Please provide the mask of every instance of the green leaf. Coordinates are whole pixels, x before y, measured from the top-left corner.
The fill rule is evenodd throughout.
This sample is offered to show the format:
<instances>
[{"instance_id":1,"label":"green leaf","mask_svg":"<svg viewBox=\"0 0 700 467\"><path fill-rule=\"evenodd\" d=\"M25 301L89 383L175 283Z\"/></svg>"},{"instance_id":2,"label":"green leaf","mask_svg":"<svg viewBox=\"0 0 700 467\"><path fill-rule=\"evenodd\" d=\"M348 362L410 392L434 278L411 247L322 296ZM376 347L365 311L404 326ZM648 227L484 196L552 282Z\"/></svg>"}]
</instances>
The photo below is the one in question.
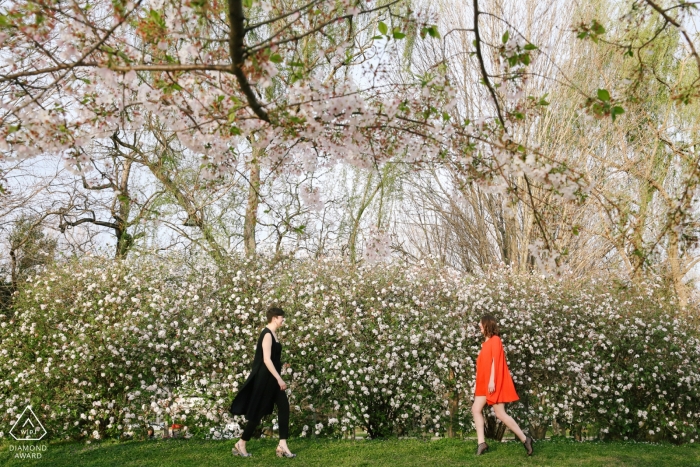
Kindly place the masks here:
<instances>
[{"instance_id":1,"label":"green leaf","mask_svg":"<svg viewBox=\"0 0 700 467\"><path fill-rule=\"evenodd\" d=\"M243 6L247 8L251 8L253 3L253 0L242 0L242 2Z\"/></svg>"},{"instance_id":2,"label":"green leaf","mask_svg":"<svg viewBox=\"0 0 700 467\"><path fill-rule=\"evenodd\" d=\"M284 60L283 59L279 54L275 53L270 56L270 61L274 63L280 63Z\"/></svg>"},{"instance_id":3,"label":"green leaf","mask_svg":"<svg viewBox=\"0 0 700 467\"><path fill-rule=\"evenodd\" d=\"M380 21L378 26L378 30L379 30L381 34L386 35L388 32L388 27L386 24L386 23Z\"/></svg>"},{"instance_id":4,"label":"green leaf","mask_svg":"<svg viewBox=\"0 0 700 467\"><path fill-rule=\"evenodd\" d=\"M123 59L126 63L131 63L131 59L122 51L120 50L118 51L117 52L117 56L118 56Z\"/></svg>"},{"instance_id":5,"label":"green leaf","mask_svg":"<svg viewBox=\"0 0 700 467\"><path fill-rule=\"evenodd\" d=\"M384 39L384 36L380 35L375 35L377 36L374 36L370 39L375 40Z\"/></svg>"},{"instance_id":6,"label":"green leaf","mask_svg":"<svg viewBox=\"0 0 700 467\"><path fill-rule=\"evenodd\" d=\"M508 42L509 36L509 31L507 31L503 34L502 39L502 41L504 44Z\"/></svg>"},{"instance_id":7,"label":"green leaf","mask_svg":"<svg viewBox=\"0 0 700 467\"><path fill-rule=\"evenodd\" d=\"M622 107L618 106L614 106L611 110L611 117L613 122L616 120L617 116L625 113L624 109Z\"/></svg>"},{"instance_id":8,"label":"green leaf","mask_svg":"<svg viewBox=\"0 0 700 467\"><path fill-rule=\"evenodd\" d=\"M393 33L393 38L397 40L399 40L404 38L407 36L403 33L395 30Z\"/></svg>"},{"instance_id":9,"label":"green leaf","mask_svg":"<svg viewBox=\"0 0 700 467\"><path fill-rule=\"evenodd\" d=\"M604 27L596 20L594 19L592 23L591 30L597 35L601 35L605 33L606 31Z\"/></svg>"},{"instance_id":10,"label":"green leaf","mask_svg":"<svg viewBox=\"0 0 700 467\"><path fill-rule=\"evenodd\" d=\"M428 29L427 27L423 27L420 32L420 35L421 39L424 39L428 33Z\"/></svg>"},{"instance_id":11,"label":"green leaf","mask_svg":"<svg viewBox=\"0 0 700 467\"><path fill-rule=\"evenodd\" d=\"M610 96L609 92L605 89L598 89L597 94L598 98L603 101L606 102L610 101Z\"/></svg>"},{"instance_id":12,"label":"green leaf","mask_svg":"<svg viewBox=\"0 0 700 467\"><path fill-rule=\"evenodd\" d=\"M530 50L536 50L539 48L533 44L529 43L524 46L524 49L529 51Z\"/></svg>"},{"instance_id":13,"label":"green leaf","mask_svg":"<svg viewBox=\"0 0 700 467\"><path fill-rule=\"evenodd\" d=\"M577 236L579 235L580 230L580 226L578 225L574 225L572 228L572 233Z\"/></svg>"},{"instance_id":14,"label":"green leaf","mask_svg":"<svg viewBox=\"0 0 700 467\"><path fill-rule=\"evenodd\" d=\"M440 38L440 34L438 30L437 26L432 26L428 28L428 33L431 37L436 38Z\"/></svg>"},{"instance_id":15,"label":"green leaf","mask_svg":"<svg viewBox=\"0 0 700 467\"><path fill-rule=\"evenodd\" d=\"M158 11L154 10L149 10L149 15L151 18L159 27L164 28L166 27L164 19L162 17Z\"/></svg>"}]
</instances>

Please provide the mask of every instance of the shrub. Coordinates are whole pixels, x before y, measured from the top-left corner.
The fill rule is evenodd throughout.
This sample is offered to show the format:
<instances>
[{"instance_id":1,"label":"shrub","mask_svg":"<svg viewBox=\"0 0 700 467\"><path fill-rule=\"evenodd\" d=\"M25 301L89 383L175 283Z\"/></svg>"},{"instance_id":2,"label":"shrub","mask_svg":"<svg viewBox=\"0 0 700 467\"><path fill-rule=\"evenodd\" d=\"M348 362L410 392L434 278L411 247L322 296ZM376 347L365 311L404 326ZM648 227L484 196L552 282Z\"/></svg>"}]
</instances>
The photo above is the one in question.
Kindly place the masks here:
<instances>
[{"instance_id":1,"label":"shrub","mask_svg":"<svg viewBox=\"0 0 700 467\"><path fill-rule=\"evenodd\" d=\"M418 267L384 264L352 267L340 260L275 262L261 259L253 263L240 258L221 268L205 260L173 255L163 258L149 256L120 261L88 260L53 266L31 280L16 299L13 317L0 323L0 404L3 422L9 426L30 402L52 437L73 439L131 436L156 416L188 426L189 432L202 437L231 421L226 409L236 391L248 375L258 335L265 323L264 311L271 303L279 304L288 311L287 327L280 331L292 413L292 436L340 436L360 426L372 436L444 434L448 427L463 433L472 429L470 411L475 359L482 343L476 322L486 310L499 318L508 360L521 400L509 409L522 424L543 427L555 420L575 432L583 427L596 427L603 438L698 440L700 344L697 330L685 322L652 286L644 292L615 285L516 274L503 270L477 277L462 277L454 271L429 264Z\"/></svg>"}]
</instances>

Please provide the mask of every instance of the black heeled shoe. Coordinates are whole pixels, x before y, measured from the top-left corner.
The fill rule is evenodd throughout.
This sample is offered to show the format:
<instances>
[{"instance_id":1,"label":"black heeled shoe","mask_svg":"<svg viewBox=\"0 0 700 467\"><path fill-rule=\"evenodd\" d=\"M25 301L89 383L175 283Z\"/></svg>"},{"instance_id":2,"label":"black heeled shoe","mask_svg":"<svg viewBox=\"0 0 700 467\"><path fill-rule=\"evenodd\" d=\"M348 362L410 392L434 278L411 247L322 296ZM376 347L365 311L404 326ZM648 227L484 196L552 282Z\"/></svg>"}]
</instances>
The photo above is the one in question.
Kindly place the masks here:
<instances>
[{"instance_id":1,"label":"black heeled shoe","mask_svg":"<svg viewBox=\"0 0 700 467\"><path fill-rule=\"evenodd\" d=\"M488 444L484 442L485 443L480 443L477 447L476 455L478 456L484 454L489 448Z\"/></svg>"},{"instance_id":2,"label":"black heeled shoe","mask_svg":"<svg viewBox=\"0 0 700 467\"><path fill-rule=\"evenodd\" d=\"M532 456L533 452L532 444L533 440L530 436L526 436L526 440L522 443L526 451L528 456Z\"/></svg>"}]
</instances>

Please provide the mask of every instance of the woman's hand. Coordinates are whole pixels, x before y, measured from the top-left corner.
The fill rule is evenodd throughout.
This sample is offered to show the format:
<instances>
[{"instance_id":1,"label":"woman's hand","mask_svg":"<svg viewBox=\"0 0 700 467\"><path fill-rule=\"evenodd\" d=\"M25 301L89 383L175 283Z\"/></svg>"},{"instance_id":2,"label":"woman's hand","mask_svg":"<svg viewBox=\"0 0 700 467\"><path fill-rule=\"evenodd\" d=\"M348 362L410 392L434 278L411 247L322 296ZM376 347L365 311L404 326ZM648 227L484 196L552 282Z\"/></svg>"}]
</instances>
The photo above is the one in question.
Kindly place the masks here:
<instances>
[{"instance_id":1,"label":"woman's hand","mask_svg":"<svg viewBox=\"0 0 700 467\"><path fill-rule=\"evenodd\" d=\"M488 390L489 394L491 394L495 392L495 383L492 381L490 381L488 385Z\"/></svg>"},{"instance_id":2,"label":"woman's hand","mask_svg":"<svg viewBox=\"0 0 700 467\"><path fill-rule=\"evenodd\" d=\"M285 382L280 378L277 380L281 390L286 390L287 388L287 386Z\"/></svg>"}]
</instances>

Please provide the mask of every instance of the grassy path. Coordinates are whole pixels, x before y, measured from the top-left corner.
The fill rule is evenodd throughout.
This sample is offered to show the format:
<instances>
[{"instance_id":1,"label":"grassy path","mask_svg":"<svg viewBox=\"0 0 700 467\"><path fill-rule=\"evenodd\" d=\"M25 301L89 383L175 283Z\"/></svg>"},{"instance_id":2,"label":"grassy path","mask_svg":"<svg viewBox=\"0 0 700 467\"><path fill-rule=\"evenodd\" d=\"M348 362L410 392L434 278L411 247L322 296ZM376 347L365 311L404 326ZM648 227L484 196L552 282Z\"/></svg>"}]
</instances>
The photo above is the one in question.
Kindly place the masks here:
<instances>
[{"instance_id":1,"label":"grassy path","mask_svg":"<svg viewBox=\"0 0 700 467\"><path fill-rule=\"evenodd\" d=\"M253 457L246 459L231 456L232 441L170 440L93 443L89 445L75 443L49 444L39 459L15 459L17 443L6 442L0 445L0 466L20 466L49 465L53 467L114 466L126 467L165 466L191 467L222 466L278 466L286 465L327 467L396 466L436 467L441 466L604 466L700 466L700 445L675 446L666 444L610 443L593 442L579 443L568 440L543 441L536 444L534 457L528 459L520 443L491 443L491 451L479 459L474 456L476 442L446 439L435 441L403 440L377 441L343 441L296 439L290 441L290 446L299 456L295 459L277 459L274 454L275 440L252 440L248 445Z\"/></svg>"}]
</instances>

